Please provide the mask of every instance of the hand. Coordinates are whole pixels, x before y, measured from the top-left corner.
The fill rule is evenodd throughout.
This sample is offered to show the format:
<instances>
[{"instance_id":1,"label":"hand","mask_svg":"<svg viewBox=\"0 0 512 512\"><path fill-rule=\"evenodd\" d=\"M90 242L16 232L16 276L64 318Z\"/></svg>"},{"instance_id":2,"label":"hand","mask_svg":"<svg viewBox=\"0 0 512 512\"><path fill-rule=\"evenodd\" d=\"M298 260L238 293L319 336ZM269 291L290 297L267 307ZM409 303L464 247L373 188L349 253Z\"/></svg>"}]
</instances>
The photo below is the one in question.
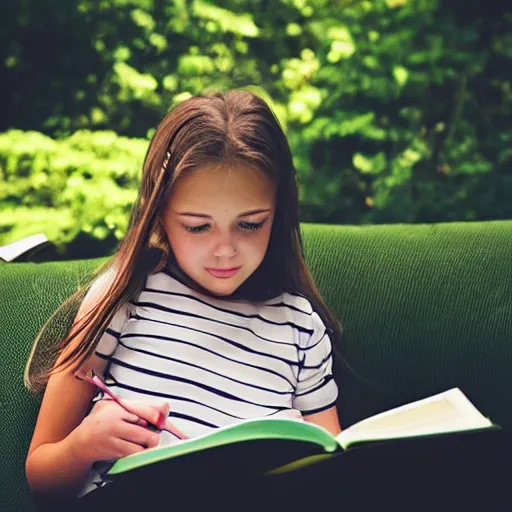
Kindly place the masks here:
<instances>
[{"instance_id":1,"label":"hand","mask_svg":"<svg viewBox=\"0 0 512 512\"><path fill-rule=\"evenodd\" d=\"M160 434L154 432L147 428L147 422L138 416L143 416L149 419L155 418L155 420L162 414L167 417L169 410L169 405L165 402L159 405L146 402L140 402L123 400L123 405L127 405L131 412L126 410L114 401L109 399L102 399L96 403L90 413L72 433L73 450L76 456L91 463L96 461L117 459L132 454L140 452L147 448L155 447L159 444Z\"/></svg>"},{"instance_id":2,"label":"hand","mask_svg":"<svg viewBox=\"0 0 512 512\"><path fill-rule=\"evenodd\" d=\"M303 417L300 411L296 409L286 409L273 414L271 417L274 418L279 418L295 420L300 421L304 421Z\"/></svg>"}]
</instances>

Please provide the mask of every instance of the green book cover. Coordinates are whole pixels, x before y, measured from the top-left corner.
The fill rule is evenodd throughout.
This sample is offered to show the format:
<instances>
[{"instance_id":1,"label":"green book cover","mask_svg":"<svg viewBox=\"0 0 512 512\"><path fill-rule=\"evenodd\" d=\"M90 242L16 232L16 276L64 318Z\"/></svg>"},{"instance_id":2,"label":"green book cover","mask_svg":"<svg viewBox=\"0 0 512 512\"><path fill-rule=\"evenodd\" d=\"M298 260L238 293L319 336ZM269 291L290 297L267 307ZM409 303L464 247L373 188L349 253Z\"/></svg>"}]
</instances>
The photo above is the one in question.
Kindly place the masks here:
<instances>
[{"instance_id":1,"label":"green book cover","mask_svg":"<svg viewBox=\"0 0 512 512\"><path fill-rule=\"evenodd\" d=\"M287 452L295 452L299 456L303 453L331 453L340 449L338 442L328 431L316 425L296 420L278 419L264 419L247 420L240 423L217 429L207 435L182 441L172 445L153 448L119 459L110 470L108 474L112 476L155 463L181 458L214 449L218 450L227 445L238 445L238 451L252 451L248 444L253 443L260 447L264 445L276 447L276 443L288 446Z\"/></svg>"},{"instance_id":2,"label":"green book cover","mask_svg":"<svg viewBox=\"0 0 512 512\"><path fill-rule=\"evenodd\" d=\"M203 436L178 442L172 445L154 448L116 460L107 475L114 479L132 471L165 464L166 470L183 475L196 475L200 468L205 468L214 475L216 470L225 472L227 467L234 474L262 474L270 471L289 470L320 461L337 453L363 444L413 438L420 438L471 431L500 428L479 412L458 387L445 392L392 409L356 423L335 436L323 428L310 423L289 419L253 419L217 429Z\"/></svg>"}]
</instances>

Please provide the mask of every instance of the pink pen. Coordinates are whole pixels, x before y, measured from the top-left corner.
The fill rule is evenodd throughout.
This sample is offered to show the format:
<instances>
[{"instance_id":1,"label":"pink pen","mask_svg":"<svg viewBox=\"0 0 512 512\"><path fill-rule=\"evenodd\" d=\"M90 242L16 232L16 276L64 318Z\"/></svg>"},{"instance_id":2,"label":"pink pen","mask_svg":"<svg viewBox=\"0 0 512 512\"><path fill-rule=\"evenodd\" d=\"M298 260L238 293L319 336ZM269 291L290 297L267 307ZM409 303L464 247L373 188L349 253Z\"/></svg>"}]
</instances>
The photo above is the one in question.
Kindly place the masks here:
<instances>
[{"instance_id":1,"label":"pink pen","mask_svg":"<svg viewBox=\"0 0 512 512\"><path fill-rule=\"evenodd\" d=\"M113 400L127 411L138 416L139 418L144 420L150 425L154 425L159 430L165 430L173 434L180 439L188 439L188 436L171 424L162 412L155 423L141 416L131 408L129 402L125 402L112 392L101 379L93 370L90 370L86 373L80 370L75 373L75 376L79 379L87 382L96 386L100 389Z\"/></svg>"}]
</instances>

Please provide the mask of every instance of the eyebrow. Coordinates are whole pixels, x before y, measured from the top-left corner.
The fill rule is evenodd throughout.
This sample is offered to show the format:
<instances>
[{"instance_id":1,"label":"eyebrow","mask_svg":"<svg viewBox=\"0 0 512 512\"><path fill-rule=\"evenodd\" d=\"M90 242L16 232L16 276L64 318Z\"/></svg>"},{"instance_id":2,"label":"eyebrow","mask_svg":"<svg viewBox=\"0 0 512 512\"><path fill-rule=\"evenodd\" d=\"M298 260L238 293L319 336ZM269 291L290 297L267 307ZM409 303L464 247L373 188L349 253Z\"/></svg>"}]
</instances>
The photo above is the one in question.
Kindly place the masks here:
<instances>
[{"instance_id":1,"label":"eyebrow","mask_svg":"<svg viewBox=\"0 0 512 512\"><path fill-rule=\"evenodd\" d=\"M212 217L206 214L202 213L195 212L191 212L185 211L187 212L177 212L176 211L177 215L183 216L187 216L203 218L211 219ZM244 212L238 215L238 217L243 217L253 215L260 213L265 213L270 211L270 207L266 209L257 209Z\"/></svg>"}]
</instances>

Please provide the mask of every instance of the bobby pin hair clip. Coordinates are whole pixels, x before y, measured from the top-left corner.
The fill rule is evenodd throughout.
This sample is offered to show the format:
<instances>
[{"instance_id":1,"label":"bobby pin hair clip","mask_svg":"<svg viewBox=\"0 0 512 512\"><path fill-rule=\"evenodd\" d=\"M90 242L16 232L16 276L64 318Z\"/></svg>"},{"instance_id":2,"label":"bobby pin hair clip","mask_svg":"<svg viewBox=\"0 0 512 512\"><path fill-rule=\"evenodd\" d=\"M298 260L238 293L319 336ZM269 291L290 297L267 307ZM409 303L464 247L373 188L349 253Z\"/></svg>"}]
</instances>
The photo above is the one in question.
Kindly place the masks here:
<instances>
[{"instance_id":1,"label":"bobby pin hair clip","mask_svg":"<svg viewBox=\"0 0 512 512\"><path fill-rule=\"evenodd\" d=\"M164 158L162 166L160 170L160 173L163 174L166 172L172 155L170 151L167 151Z\"/></svg>"},{"instance_id":2,"label":"bobby pin hair clip","mask_svg":"<svg viewBox=\"0 0 512 512\"><path fill-rule=\"evenodd\" d=\"M123 400L116 395L102 380L92 369L85 373L83 370L78 370L74 375L79 379L94 385L103 391L107 396L113 400L127 411L137 416L160 431L163 430L168 431L180 439L188 439L188 436L175 427L163 413L160 413L156 422L151 421L144 417L140 416L139 412L136 412L131 408L130 403Z\"/></svg>"}]
</instances>

